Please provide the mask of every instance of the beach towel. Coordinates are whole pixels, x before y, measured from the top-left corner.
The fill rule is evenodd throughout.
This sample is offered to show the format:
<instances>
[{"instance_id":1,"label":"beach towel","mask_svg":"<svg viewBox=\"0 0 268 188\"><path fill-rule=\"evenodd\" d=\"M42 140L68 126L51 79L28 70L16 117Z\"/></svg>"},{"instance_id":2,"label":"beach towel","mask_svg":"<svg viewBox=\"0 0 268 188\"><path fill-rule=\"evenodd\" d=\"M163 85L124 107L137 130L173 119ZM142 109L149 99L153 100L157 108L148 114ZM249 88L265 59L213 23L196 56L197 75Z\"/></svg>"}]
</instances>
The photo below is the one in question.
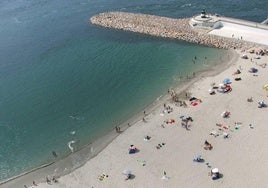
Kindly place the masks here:
<instances>
[{"instance_id":1,"label":"beach towel","mask_svg":"<svg viewBox=\"0 0 268 188\"><path fill-rule=\"evenodd\" d=\"M137 151L134 149L130 149L129 152L129 154L133 154Z\"/></svg>"}]
</instances>

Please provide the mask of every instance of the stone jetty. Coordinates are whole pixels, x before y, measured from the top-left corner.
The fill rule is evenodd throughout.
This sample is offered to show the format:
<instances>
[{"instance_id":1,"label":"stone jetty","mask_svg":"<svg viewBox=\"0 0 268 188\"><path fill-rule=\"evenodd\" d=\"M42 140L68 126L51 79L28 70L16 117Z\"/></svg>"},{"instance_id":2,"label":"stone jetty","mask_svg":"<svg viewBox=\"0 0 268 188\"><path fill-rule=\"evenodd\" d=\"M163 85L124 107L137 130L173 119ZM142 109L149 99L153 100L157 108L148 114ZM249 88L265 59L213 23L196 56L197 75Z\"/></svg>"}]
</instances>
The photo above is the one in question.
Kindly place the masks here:
<instances>
[{"instance_id":1,"label":"stone jetty","mask_svg":"<svg viewBox=\"0 0 268 188\"><path fill-rule=\"evenodd\" d=\"M154 36L171 38L181 40L206 46L219 48L226 49L235 49L233 48L242 49L240 48L255 46L255 44L246 41L223 37L207 34L213 28L194 27L189 24L190 18L174 18L162 17L154 15L142 14L138 13L116 12L105 12L94 16L90 18L91 23L94 24L106 27L146 34Z\"/></svg>"}]
</instances>

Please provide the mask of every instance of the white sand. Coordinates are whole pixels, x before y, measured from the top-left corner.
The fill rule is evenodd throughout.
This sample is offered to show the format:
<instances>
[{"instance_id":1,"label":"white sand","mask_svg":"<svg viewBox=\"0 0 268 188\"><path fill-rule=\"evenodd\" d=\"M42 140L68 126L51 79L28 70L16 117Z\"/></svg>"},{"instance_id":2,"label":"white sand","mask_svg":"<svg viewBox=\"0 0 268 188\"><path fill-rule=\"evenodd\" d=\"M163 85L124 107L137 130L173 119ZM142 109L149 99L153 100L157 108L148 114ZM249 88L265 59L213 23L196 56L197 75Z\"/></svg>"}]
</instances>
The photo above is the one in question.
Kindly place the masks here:
<instances>
[{"instance_id":1,"label":"white sand","mask_svg":"<svg viewBox=\"0 0 268 188\"><path fill-rule=\"evenodd\" d=\"M94 158L88 161L85 165L71 173L60 178L58 183L54 183L51 185L44 183L39 183L38 188L74 188L109 187L114 188L137 187L141 188L176 187L205 187L264 187L268 185L267 173L268 165L268 128L267 124L268 120L268 108L258 108L256 103L260 100L264 100L268 104L268 92L263 89L263 85L268 83L268 67L265 68L255 65L255 62L262 63L268 63L268 57L266 56L258 60L254 59L253 62L239 58L229 69L214 77L203 78L194 84L189 91L194 96L203 100L203 102L196 106L189 106L186 108L178 107L171 103L166 103L175 109L172 113L161 116L160 113L164 108L157 109L146 117L147 123L141 121L131 127L119 135L116 139ZM209 95L208 91L212 82L221 83L225 77L231 78L233 91L227 94L217 93L215 95ZM193 155L201 153L205 161L210 163L212 167L217 167L224 176L220 179L213 181L208 173L211 169L204 163L199 163L193 162ZM209 135L210 131L215 130L221 133L215 123L221 123L231 127L226 132L230 133L230 138L225 139L221 136L215 137ZM180 115L190 116L195 120L191 123L190 132L182 127L179 118ZM126 169L130 169L135 176L132 180L124 180L125 176L121 172ZM128 154L128 149L130 144L135 144L140 151L133 155ZM206 139L211 142L214 148L209 151L203 149L203 144ZM167 125L162 129L161 124L168 118L174 118L176 123ZM248 72L249 67L255 67L259 69L258 76L253 76L253 74ZM221 113L226 110L230 110L231 114L230 118L224 119L221 117ZM240 65L242 67L241 74L234 76L232 75ZM235 122L242 122L241 127L237 130L234 129ZM97 177L104 173L109 176L100 181ZM149 141L144 141L143 138L146 134L152 137ZM168 180L161 179L165 170L167 174ZM155 147L160 143L166 143L159 150ZM137 160L145 160L147 165L143 166ZM234 81L234 77L241 77L242 81ZM253 96L253 102L247 102L247 98ZM249 54L250 59L256 56ZM249 123L253 125L253 129L249 127Z\"/></svg>"},{"instance_id":2,"label":"white sand","mask_svg":"<svg viewBox=\"0 0 268 188\"><path fill-rule=\"evenodd\" d=\"M242 40L261 44L266 45L268 45L268 30L244 25L234 24L229 22L221 21L223 27L219 28L220 29L215 29L208 33L210 34L219 36L241 40L241 36L242 36Z\"/></svg>"}]
</instances>

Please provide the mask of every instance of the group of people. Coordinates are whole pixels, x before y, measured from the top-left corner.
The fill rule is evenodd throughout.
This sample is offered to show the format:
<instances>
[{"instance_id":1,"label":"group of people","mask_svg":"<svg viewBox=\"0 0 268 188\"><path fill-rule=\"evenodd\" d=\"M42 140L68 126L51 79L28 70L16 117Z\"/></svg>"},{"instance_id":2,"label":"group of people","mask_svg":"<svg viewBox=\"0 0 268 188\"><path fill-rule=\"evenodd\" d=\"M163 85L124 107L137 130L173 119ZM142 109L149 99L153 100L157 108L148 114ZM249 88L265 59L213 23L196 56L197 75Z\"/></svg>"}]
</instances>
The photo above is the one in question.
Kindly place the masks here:
<instances>
[{"instance_id":1,"label":"group of people","mask_svg":"<svg viewBox=\"0 0 268 188\"><path fill-rule=\"evenodd\" d=\"M184 116L179 117L181 118L181 123L182 127L185 127L188 131L189 129L189 123L188 125L189 122L193 122L193 121L192 117L188 116L190 117L184 118Z\"/></svg>"},{"instance_id":2,"label":"group of people","mask_svg":"<svg viewBox=\"0 0 268 188\"><path fill-rule=\"evenodd\" d=\"M57 180L55 176L53 176L52 179L49 179L49 177L46 177L46 183L50 185L54 182L54 183L58 183L58 178ZM38 184L34 181L32 182L33 186L38 186ZM28 186L26 185L24 185L24 188L28 188Z\"/></svg>"},{"instance_id":3,"label":"group of people","mask_svg":"<svg viewBox=\"0 0 268 188\"><path fill-rule=\"evenodd\" d=\"M170 113L173 112L173 108L168 105L164 104L164 112Z\"/></svg>"},{"instance_id":4,"label":"group of people","mask_svg":"<svg viewBox=\"0 0 268 188\"><path fill-rule=\"evenodd\" d=\"M115 127L116 133L121 133L121 130L119 126L117 126Z\"/></svg>"}]
</instances>

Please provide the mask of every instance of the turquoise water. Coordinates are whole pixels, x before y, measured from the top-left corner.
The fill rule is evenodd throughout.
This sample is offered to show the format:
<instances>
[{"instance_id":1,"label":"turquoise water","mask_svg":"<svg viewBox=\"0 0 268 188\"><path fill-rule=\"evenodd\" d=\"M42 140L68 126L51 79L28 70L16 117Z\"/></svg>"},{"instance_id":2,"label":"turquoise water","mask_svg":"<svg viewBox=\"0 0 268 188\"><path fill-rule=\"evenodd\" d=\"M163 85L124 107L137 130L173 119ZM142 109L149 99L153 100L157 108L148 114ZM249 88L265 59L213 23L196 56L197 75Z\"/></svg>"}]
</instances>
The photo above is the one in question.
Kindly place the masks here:
<instances>
[{"instance_id":1,"label":"turquoise water","mask_svg":"<svg viewBox=\"0 0 268 188\"><path fill-rule=\"evenodd\" d=\"M228 16L260 22L267 17L267 4L256 1L227 1L223 2L191 1L146 1L142 0L133 2L112 0L90 1L85 1L9 0L1 0L0 5L0 82L1 89L0 112L0 180L8 178L53 160L51 151L56 151L60 158L70 153L67 143L72 140L76 140L75 151L112 130L114 126L126 120L141 111L158 97L166 92L169 87L176 85L180 82L180 76L186 76L196 71L204 69L222 61L218 60L224 55L225 51L198 46L178 41L163 39L137 34L98 27L90 24L87 20L94 14L109 10L116 10L148 13L173 17L186 17L195 14L205 7L208 12L215 12ZM198 57L196 64L191 63L194 56ZM74 130L76 134L71 134Z\"/></svg>"}]
</instances>

